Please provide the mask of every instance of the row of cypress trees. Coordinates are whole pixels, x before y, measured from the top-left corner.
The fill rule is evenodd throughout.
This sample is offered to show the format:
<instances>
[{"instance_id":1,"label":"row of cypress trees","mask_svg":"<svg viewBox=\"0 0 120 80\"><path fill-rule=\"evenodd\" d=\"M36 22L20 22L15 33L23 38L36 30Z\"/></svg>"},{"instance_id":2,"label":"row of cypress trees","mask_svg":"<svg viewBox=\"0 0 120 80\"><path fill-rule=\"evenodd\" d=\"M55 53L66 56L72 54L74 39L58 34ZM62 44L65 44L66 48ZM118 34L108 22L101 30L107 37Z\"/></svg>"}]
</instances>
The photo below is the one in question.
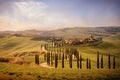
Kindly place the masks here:
<instances>
[{"instance_id":1,"label":"row of cypress trees","mask_svg":"<svg viewBox=\"0 0 120 80\"><path fill-rule=\"evenodd\" d=\"M103 64L104 66L103 62L104 64L103 55L102 53L101 55L101 64L100 61L100 53L101 52L97 51L97 68L99 69L100 68L104 68ZM106 56L108 56L108 69L111 69L111 56L110 54ZM115 56L112 56L113 58L113 63L112 61L113 65L113 69L115 69L115 64L116 66L115 61Z\"/></svg>"}]
</instances>

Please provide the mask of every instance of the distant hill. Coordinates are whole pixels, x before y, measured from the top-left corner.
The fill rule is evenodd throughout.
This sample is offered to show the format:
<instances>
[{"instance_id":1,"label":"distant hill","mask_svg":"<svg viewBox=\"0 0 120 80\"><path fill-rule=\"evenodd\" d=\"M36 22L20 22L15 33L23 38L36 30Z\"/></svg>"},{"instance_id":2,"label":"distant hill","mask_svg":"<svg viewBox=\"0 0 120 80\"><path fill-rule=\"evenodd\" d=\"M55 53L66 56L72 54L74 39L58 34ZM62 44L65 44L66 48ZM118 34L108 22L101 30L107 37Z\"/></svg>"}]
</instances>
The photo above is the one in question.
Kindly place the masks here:
<instances>
[{"instance_id":1,"label":"distant hill","mask_svg":"<svg viewBox=\"0 0 120 80\"><path fill-rule=\"evenodd\" d=\"M20 52L35 51L40 51L40 48L42 44L47 43L47 42L40 40L39 39L41 36L48 37L52 36L68 38L73 37L89 37L91 34L96 36L100 36L104 37L103 39L103 43L102 43L99 45L95 47L89 46L88 47L88 48L82 46L81 48L80 46L80 50L81 52L85 52L87 53L91 51L92 53L95 52L97 51L95 50L99 50L103 52L101 53L108 53L108 51L112 53L112 54L119 55L120 51L120 27L100 27L92 28L94 27L90 28L92 27L84 28L75 27L73 28L68 28L60 29L49 31L30 30L20 31L1 31L0 34L0 56L5 55L10 55L15 54ZM39 40L34 40L34 38L36 38Z\"/></svg>"},{"instance_id":2,"label":"distant hill","mask_svg":"<svg viewBox=\"0 0 120 80\"><path fill-rule=\"evenodd\" d=\"M47 36L51 37L49 36L60 37L66 38L71 37L87 37L91 35L98 36L103 36L101 37L112 35L110 34L115 34L120 32L120 27L74 27L72 28L65 28L59 29L48 31L33 30L29 30L19 31L0 31L0 37L9 36L15 35L16 36L33 36L31 37L36 36L40 36L49 37Z\"/></svg>"}]
</instances>

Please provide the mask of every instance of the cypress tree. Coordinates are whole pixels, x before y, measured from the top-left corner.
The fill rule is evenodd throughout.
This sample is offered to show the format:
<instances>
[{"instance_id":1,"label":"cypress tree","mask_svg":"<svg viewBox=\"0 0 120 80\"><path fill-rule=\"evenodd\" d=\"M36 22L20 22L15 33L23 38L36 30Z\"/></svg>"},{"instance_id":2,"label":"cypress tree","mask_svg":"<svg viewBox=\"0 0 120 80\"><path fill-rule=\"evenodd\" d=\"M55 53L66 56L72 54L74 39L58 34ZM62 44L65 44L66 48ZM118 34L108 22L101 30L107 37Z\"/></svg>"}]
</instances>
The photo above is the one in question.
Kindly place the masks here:
<instances>
[{"instance_id":1,"label":"cypress tree","mask_svg":"<svg viewBox=\"0 0 120 80\"><path fill-rule=\"evenodd\" d=\"M77 68L79 68L79 54L77 57Z\"/></svg>"},{"instance_id":2,"label":"cypress tree","mask_svg":"<svg viewBox=\"0 0 120 80\"><path fill-rule=\"evenodd\" d=\"M88 63L89 65L88 57L86 60L86 66L87 70L89 67Z\"/></svg>"},{"instance_id":3,"label":"cypress tree","mask_svg":"<svg viewBox=\"0 0 120 80\"><path fill-rule=\"evenodd\" d=\"M110 55L109 53L108 58L108 67L110 70L111 66Z\"/></svg>"},{"instance_id":4,"label":"cypress tree","mask_svg":"<svg viewBox=\"0 0 120 80\"><path fill-rule=\"evenodd\" d=\"M62 61L62 68L64 68L64 54L63 52Z\"/></svg>"},{"instance_id":5,"label":"cypress tree","mask_svg":"<svg viewBox=\"0 0 120 80\"><path fill-rule=\"evenodd\" d=\"M72 68L72 54L70 54L69 59L70 68Z\"/></svg>"},{"instance_id":6,"label":"cypress tree","mask_svg":"<svg viewBox=\"0 0 120 80\"><path fill-rule=\"evenodd\" d=\"M101 68L103 68L103 53L101 56Z\"/></svg>"},{"instance_id":7,"label":"cypress tree","mask_svg":"<svg viewBox=\"0 0 120 80\"><path fill-rule=\"evenodd\" d=\"M97 67L99 70L99 51L97 51Z\"/></svg>"},{"instance_id":8,"label":"cypress tree","mask_svg":"<svg viewBox=\"0 0 120 80\"><path fill-rule=\"evenodd\" d=\"M82 69L82 56L80 54L80 60L79 58L80 62L80 69Z\"/></svg>"},{"instance_id":9,"label":"cypress tree","mask_svg":"<svg viewBox=\"0 0 120 80\"><path fill-rule=\"evenodd\" d=\"M115 69L115 56L113 56L113 69Z\"/></svg>"},{"instance_id":10,"label":"cypress tree","mask_svg":"<svg viewBox=\"0 0 120 80\"><path fill-rule=\"evenodd\" d=\"M58 54L55 54L55 68L57 68L58 64Z\"/></svg>"},{"instance_id":11,"label":"cypress tree","mask_svg":"<svg viewBox=\"0 0 120 80\"><path fill-rule=\"evenodd\" d=\"M50 53L48 51L47 56L47 64L50 65Z\"/></svg>"},{"instance_id":12,"label":"cypress tree","mask_svg":"<svg viewBox=\"0 0 120 80\"><path fill-rule=\"evenodd\" d=\"M35 56L35 62L38 66L39 64L39 55L37 53Z\"/></svg>"}]
</instances>

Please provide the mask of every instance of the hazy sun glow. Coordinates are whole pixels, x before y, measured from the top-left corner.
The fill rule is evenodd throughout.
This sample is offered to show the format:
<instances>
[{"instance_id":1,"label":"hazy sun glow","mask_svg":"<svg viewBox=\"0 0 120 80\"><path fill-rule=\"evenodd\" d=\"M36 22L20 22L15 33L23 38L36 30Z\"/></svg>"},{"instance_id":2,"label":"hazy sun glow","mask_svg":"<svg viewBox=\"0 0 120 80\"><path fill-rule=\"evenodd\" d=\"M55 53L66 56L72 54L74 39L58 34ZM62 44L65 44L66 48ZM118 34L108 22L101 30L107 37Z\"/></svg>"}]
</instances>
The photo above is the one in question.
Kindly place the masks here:
<instances>
[{"instance_id":1,"label":"hazy sun glow","mask_svg":"<svg viewBox=\"0 0 120 80\"><path fill-rule=\"evenodd\" d=\"M0 30L20 30L31 29L48 30L60 28L69 27L89 27L108 26L119 26L120 24L120 1L118 0L0 0Z\"/></svg>"}]
</instances>

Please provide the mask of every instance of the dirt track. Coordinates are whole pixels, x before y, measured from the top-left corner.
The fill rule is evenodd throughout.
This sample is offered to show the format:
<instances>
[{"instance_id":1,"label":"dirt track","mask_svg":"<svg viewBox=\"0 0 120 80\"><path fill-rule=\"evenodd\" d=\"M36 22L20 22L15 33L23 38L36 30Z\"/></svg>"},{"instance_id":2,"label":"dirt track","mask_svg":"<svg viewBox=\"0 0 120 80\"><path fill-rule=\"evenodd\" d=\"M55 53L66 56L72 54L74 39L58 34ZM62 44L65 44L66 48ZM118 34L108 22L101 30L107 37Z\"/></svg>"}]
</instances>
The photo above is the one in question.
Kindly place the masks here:
<instances>
[{"instance_id":1,"label":"dirt track","mask_svg":"<svg viewBox=\"0 0 120 80\"><path fill-rule=\"evenodd\" d=\"M50 66L49 65L48 67L47 62L43 62L45 63L41 63L40 66L46 68L55 68Z\"/></svg>"}]
</instances>

